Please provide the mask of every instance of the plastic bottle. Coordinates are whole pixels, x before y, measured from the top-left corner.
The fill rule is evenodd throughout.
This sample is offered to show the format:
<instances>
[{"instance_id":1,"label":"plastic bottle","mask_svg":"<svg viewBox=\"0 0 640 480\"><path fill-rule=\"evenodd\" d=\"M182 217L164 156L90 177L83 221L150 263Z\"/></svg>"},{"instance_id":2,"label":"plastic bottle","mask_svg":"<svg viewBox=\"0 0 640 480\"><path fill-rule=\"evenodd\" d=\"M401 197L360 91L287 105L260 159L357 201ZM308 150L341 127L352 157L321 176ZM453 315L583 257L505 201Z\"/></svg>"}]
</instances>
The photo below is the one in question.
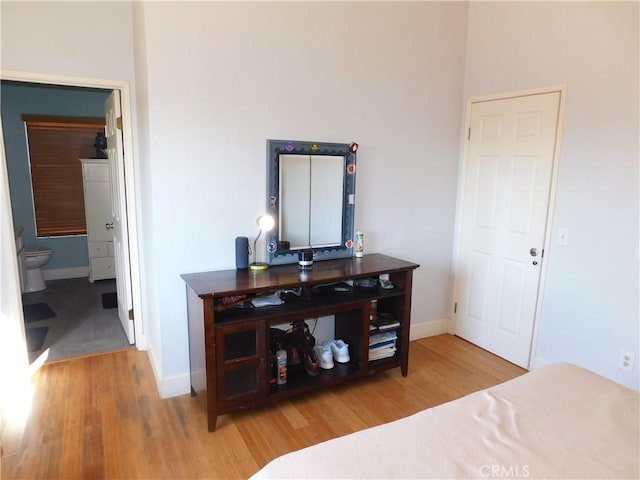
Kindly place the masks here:
<instances>
[{"instance_id":1,"label":"plastic bottle","mask_svg":"<svg viewBox=\"0 0 640 480\"><path fill-rule=\"evenodd\" d=\"M364 256L364 233L361 231L356 231L355 234L355 257L360 258Z\"/></svg>"},{"instance_id":2,"label":"plastic bottle","mask_svg":"<svg viewBox=\"0 0 640 480\"><path fill-rule=\"evenodd\" d=\"M375 299L370 301L370 323L377 326L378 322L377 300Z\"/></svg>"},{"instance_id":3,"label":"plastic bottle","mask_svg":"<svg viewBox=\"0 0 640 480\"><path fill-rule=\"evenodd\" d=\"M277 364L277 385L283 385L287 383L287 354L286 350L281 349L276 352Z\"/></svg>"}]
</instances>

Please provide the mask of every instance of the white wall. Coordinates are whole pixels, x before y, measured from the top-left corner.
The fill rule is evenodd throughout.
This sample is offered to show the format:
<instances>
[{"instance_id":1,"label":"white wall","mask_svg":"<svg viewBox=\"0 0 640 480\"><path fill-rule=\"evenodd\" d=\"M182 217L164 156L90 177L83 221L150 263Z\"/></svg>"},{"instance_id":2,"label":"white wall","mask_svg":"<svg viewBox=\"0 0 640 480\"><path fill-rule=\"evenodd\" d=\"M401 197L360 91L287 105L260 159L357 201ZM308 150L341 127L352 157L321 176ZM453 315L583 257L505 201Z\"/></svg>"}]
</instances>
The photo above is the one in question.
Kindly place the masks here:
<instances>
[{"instance_id":1,"label":"white wall","mask_svg":"<svg viewBox=\"0 0 640 480\"><path fill-rule=\"evenodd\" d=\"M1 5L1 65L3 69L37 73L44 73L69 76L99 78L114 80L133 80L132 19L131 2L57 2L3 1Z\"/></svg>"},{"instance_id":2,"label":"white wall","mask_svg":"<svg viewBox=\"0 0 640 480\"><path fill-rule=\"evenodd\" d=\"M136 37L136 55L146 56L146 112L140 112L140 128L148 130L148 152L142 152L150 198L144 232L154 241L145 241L151 322L156 322L160 337L162 388L165 395L187 390L188 354L185 289L179 274L234 267L234 238L239 235L256 236L255 218L266 209L266 139L277 138L359 143L356 223L366 234L366 248L422 264L415 277L414 291L430 293L414 296L413 317L415 323L447 317L458 155L467 10L466 3L313 3L151 2L134 6L135 29L144 28L144 33Z\"/></svg>"},{"instance_id":3,"label":"white wall","mask_svg":"<svg viewBox=\"0 0 640 480\"><path fill-rule=\"evenodd\" d=\"M125 95L122 100L128 104L125 126L131 121L133 136L132 155L126 155L129 218L140 217L140 201L132 208L131 181L138 181L135 190L140 190L140 176L138 167L133 37L132 4L128 2L28 2L5 2L0 3L1 37L0 67L5 75L9 72L18 72L17 77L21 79L39 80L45 76L54 83L58 82L97 85L121 85L129 83L131 100ZM141 310L145 310L145 285L141 284L142 305L139 304L136 292L134 292L134 301L138 325L142 324ZM141 228L136 231L129 230L130 241L139 246L143 238ZM138 271L132 263L132 283L138 284ZM137 343L140 348L145 348L144 335L138 335Z\"/></svg>"},{"instance_id":4,"label":"white wall","mask_svg":"<svg viewBox=\"0 0 640 480\"><path fill-rule=\"evenodd\" d=\"M635 389L640 388L638 370L640 360L639 339L639 213L638 208L639 190L639 56L638 3L592 2L472 2L470 7L464 97L514 91L549 85L566 84L567 98L551 239L556 239L559 227L569 228L569 244L563 247L553 241L546 249L547 274L536 354L536 363L567 361L584 366ZM621 349L635 354L636 366L631 374L615 367Z\"/></svg>"},{"instance_id":5,"label":"white wall","mask_svg":"<svg viewBox=\"0 0 640 480\"><path fill-rule=\"evenodd\" d=\"M0 386L0 436L4 433L5 428L11 423L19 425L25 420L31 404L31 380L28 370L29 364L26 343L19 284L16 280L18 275L17 257L13 223L6 161L3 149L0 153ZM2 126L0 122L0 135L2 135Z\"/></svg>"},{"instance_id":6,"label":"white wall","mask_svg":"<svg viewBox=\"0 0 640 480\"><path fill-rule=\"evenodd\" d=\"M140 242L140 259L143 266L141 270L141 283L143 287L145 298L143 309L147 347L154 373L159 384L164 378L161 361L162 355L160 338L161 334L156 302L153 293L155 289L155 263L153 253L153 208L152 197L153 185L151 181L153 170L150 159L149 136L149 107L146 47L146 33L144 21L144 2L134 2L132 7L133 17L133 49L135 61L135 84L137 112L137 127L136 134L138 145L138 155L136 159L138 170L138 180L139 230L142 234Z\"/></svg>"}]
</instances>

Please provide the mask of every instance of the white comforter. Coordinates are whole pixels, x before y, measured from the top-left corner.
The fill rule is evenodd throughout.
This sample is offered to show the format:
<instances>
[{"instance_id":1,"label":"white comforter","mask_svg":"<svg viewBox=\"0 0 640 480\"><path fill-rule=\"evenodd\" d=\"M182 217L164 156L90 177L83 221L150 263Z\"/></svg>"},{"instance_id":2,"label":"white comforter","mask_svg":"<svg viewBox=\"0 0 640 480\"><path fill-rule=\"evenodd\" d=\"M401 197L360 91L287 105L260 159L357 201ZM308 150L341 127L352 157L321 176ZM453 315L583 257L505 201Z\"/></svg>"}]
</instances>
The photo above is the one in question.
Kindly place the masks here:
<instances>
[{"instance_id":1,"label":"white comforter","mask_svg":"<svg viewBox=\"0 0 640 480\"><path fill-rule=\"evenodd\" d=\"M592 479L613 478L640 479L639 411L640 399L638 393L581 368L566 364L555 364L527 374L505 383L421 412L403 419L325 442L275 459L254 475L251 479L344 478L388 479L395 478L559 478Z\"/></svg>"}]
</instances>

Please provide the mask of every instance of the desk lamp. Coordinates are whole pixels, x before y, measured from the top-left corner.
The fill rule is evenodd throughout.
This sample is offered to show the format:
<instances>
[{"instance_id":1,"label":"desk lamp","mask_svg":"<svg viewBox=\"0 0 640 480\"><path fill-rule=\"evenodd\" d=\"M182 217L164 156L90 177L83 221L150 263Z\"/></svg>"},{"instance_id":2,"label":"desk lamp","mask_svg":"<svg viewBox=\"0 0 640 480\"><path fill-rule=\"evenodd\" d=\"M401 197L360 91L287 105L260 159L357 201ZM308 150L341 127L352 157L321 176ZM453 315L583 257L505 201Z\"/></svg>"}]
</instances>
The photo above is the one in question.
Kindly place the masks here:
<instances>
[{"instance_id":1,"label":"desk lamp","mask_svg":"<svg viewBox=\"0 0 640 480\"><path fill-rule=\"evenodd\" d=\"M268 268L268 264L260 262L257 262L257 250L256 248L258 240L263 231L267 232L273 229L275 222L274 218L270 215L261 215L257 220L257 224L259 228L259 232L258 236L254 240L253 252L254 260L249 266L251 271L259 271L264 270Z\"/></svg>"}]
</instances>

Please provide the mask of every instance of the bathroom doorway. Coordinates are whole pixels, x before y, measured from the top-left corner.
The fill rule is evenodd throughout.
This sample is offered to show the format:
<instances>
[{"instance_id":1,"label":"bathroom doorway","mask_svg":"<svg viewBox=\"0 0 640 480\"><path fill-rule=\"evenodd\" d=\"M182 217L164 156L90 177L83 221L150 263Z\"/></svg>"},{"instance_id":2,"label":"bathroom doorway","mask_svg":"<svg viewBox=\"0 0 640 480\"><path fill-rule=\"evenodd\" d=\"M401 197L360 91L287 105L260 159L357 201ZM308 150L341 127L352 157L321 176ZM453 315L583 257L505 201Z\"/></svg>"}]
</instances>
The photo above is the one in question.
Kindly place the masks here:
<instances>
[{"instance_id":1,"label":"bathroom doorway","mask_svg":"<svg viewBox=\"0 0 640 480\"><path fill-rule=\"evenodd\" d=\"M86 247L86 236L83 245L79 247L77 239L63 239L71 243L62 262L54 263L50 269L44 270L48 288L44 291L22 294L23 303L27 305L44 305L44 309L33 317L33 308L25 308L25 320L29 322L26 327L48 327L48 332L43 339L42 345L38 348L37 341L31 346L30 361L34 351L39 353L45 351L54 359L125 348L129 345L117 319L117 308L108 302L104 304L104 294L108 298L116 289L115 280L101 280L90 284L82 271L84 266L78 266L78 259L73 260L74 250L82 257ZM55 105L55 95L65 97L81 92L84 96L97 95L102 97L94 101L94 112L98 104L100 116L104 116L104 97L116 90L123 94L123 103L129 100L128 85L117 82L65 79L33 78L33 74L2 74L2 89L8 84L32 92L48 91ZM132 279L130 290L131 314L140 312L140 299L137 250L134 244L131 253L131 266L125 274ZM128 188L133 182L130 126L123 132L126 160L128 164L122 165L130 177L125 187L127 199L121 200L126 203L125 212L132 211L135 200L133 189ZM136 346L141 349L146 348L142 331L142 319L138 313L135 324ZM8 143L8 133L5 126L0 145L5 151L6 163L10 162L11 153ZM70 116L96 116L85 108L77 111L53 112L33 112L29 113L63 113ZM136 237L135 214L132 219L127 215L126 221L131 237ZM9 189L21 188L20 182L9 172ZM83 319L99 320L93 327L83 326ZM65 346L51 347L60 338L67 342ZM107 325L110 317L116 319L115 325L120 331ZM36 239L41 242L35 248L46 248L45 244L49 239ZM123 107L122 116L130 115L130 105ZM38 95L27 95L34 103ZM12 209L21 208L15 205L12 193ZM63 326L65 322L69 328L65 334ZM5 113L3 108L3 128L5 123ZM66 102L68 107L73 106L73 102ZM17 219L14 211L13 220ZM28 338L27 343L34 342Z\"/></svg>"}]
</instances>

